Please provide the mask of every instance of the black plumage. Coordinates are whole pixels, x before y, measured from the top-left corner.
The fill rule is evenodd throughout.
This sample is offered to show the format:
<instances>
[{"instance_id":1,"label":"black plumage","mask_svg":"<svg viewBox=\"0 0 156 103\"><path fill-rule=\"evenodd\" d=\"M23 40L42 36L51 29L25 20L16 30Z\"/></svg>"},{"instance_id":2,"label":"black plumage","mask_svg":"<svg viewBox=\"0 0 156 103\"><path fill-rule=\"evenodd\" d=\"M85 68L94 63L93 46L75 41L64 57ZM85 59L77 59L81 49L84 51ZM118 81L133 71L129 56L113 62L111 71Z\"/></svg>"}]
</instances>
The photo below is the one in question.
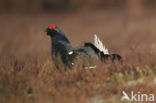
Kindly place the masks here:
<instances>
[{"instance_id":1,"label":"black plumage","mask_svg":"<svg viewBox=\"0 0 156 103\"><path fill-rule=\"evenodd\" d=\"M116 54L111 55L107 55L105 54L101 51L95 46L91 43L85 43L84 46L76 47L72 47L71 43L70 42L62 30L53 24L46 29L47 35L49 35L51 37L52 45L51 43L52 48L51 55L52 53L52 58L57 68L59 68L59 56L62 61L63 64L68 68L72 68L76 60L80 55L81 57L79 58L83 61L82 62L83 67L86 67L86 65L88 62L91 66L92 63L92 59L94 58L99 59L102 61L104 61L110 59L114 62L114 60L120 60L121 58L121 56Z\"/></svg>"}]
</instances>

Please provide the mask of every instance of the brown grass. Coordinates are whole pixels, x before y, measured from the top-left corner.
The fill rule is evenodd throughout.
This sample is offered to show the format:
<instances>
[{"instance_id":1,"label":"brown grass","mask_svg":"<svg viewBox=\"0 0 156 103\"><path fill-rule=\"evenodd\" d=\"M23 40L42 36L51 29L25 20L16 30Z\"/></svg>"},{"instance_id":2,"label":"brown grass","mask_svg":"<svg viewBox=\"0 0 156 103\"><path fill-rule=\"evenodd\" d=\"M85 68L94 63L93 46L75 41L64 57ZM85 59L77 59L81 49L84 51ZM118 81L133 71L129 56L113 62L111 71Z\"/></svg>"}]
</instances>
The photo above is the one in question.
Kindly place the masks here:
<instances>
[{"instance_id":1,"label":"brown grass","mask_svg":"<svg viewBox=\"0 0 156 103\"><path fill-rule=\"evenodd\" d=\"M122 90L129 92L132 90L138 92L139 91L143 93L156 93L156 62L156 39L155 41L156 33L156 23L155 21L156 15L147 13L145 16L138 16L135 18L129 16L129 14L122 12L113 12L97 11L99 12L77 13L76 15L71 13L51 14L19 15L21 14L0 14L0 21L1 22L0 29L0 103L63 103L61 102L70 103L119 103L122 96ZM51 23L57 24L61 28L62 28L67 35L74 47L75 46L80 46L86 41L93 42L93 34L96 33L102 40L111 53L117 53L121 55L124 61L123 64L117 63L113 64L111 63L103 64L98 62L98 68L89 70L85 70L81 68L76 67L71 70L65 72L63 71L58 71L53 65L50 54L50 39L43 30Z\"/></svg>"}]
</instances>

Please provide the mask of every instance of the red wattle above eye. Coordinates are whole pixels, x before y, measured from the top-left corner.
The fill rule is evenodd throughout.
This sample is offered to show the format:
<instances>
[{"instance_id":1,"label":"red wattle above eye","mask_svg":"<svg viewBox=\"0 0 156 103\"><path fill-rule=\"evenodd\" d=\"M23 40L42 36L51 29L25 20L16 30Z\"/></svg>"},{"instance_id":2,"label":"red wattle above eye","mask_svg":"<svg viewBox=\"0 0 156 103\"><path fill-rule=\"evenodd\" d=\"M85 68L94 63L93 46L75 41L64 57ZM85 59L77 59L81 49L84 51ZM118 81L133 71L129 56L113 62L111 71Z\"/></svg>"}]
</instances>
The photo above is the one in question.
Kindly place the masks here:
<instances>
[{"instance_id":1,"label":"red wattle above eye","mask_svg":"<svg viewBox=\"0 0 156 103\"><path fill-rule=\"evenodd\" d=\"M56 27L56 25L52 24L48 26L50 30L51 29L53 28L54 30Z\"/></svg>"}]
</instances>

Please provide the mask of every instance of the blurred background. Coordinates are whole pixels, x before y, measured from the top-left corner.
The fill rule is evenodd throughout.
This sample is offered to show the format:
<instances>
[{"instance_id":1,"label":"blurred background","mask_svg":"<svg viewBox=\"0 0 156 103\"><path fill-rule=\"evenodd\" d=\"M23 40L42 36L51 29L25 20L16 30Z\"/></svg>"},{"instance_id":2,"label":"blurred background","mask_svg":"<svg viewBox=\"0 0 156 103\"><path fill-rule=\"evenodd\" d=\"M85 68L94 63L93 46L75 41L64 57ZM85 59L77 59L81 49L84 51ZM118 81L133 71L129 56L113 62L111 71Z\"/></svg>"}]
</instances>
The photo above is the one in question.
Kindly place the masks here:
<instances>
[{"instance_id":1,"label":"blurred background","mask_svg":"<svg viewBox=\"0 0 156 103\"><path fill-rule=\"evenodd\" d=\"M99 1L91 0L0 0L0 8L1 12L9 12L13 11L26 13L35 12L49 12L56 11L54 12L63 11L61 12L70 11L74 11L89 10L107 9L125 9L125 8L133 10L138 10L134 12L142 12L143 8L150 9L155 7L155 5L156 1L154 0L97 0Z\"/></svg>"},{"instance_id":2,"label":"blurred background","mask_svg":"<svg viewBox=\"0 0 156 103\"><path fill-rule=\"evenodd\" d=\"M156 71L156 32L156 0L0 0L0 103L63 103L117 103L121 103L122 91L127 89L126 93L130 93L130 91L136 91L135 93L152 93L156 94L156 77L155 79ZM115 53L120 54L123 58L123 64L99 64L97 68L92 70L83 70L78 67L68 72L58 72L53 66L51 58L51 43L50 39L45 32L45 29L51 24L55 24L61 28L69 39L74 47L84 45L84 42L93 42L94 33L99 37L109 50L110 53Z\"/></svg>"},{"instance_id":3,"label":"blurred background","mask_svg":"<svg viewBox=\"0 0 156 103\"><path fill-rule=\"evenodd\" d=\"M151 46L155 46L155 37L156 29L155 31L156 23L156 16L155 12L156 6L156 0L97 0L99 1L91 0L0 0L0 54L7 55L13 55L19 57L24 57L29 55L38 57L45 58L50 56L50 40L44 31L47 26L51 24L55 24L59 26L63 30L70 40L74 46L78 46L82 45L86 41L93 42L93 35L96 33L110 50L110 52L115 53L120 53L127 56L130 50L131 49L143 46L142 49L146 49Z\"/></svg>"}]
</instances>

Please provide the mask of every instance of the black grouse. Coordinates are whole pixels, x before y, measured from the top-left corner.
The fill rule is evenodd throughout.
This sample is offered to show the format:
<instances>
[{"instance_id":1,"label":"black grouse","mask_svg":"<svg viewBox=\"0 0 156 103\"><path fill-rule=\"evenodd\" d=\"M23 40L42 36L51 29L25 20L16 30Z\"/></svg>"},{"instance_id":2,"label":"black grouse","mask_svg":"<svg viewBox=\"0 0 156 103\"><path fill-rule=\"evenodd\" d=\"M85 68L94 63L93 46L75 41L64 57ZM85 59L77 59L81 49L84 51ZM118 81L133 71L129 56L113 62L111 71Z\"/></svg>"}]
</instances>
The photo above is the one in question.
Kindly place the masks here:
<instances>
[{"instance_id":1,"label":"black grouse","mask_svg":"<svg viewBox=\"0 0 156 103\"><path fill-rule=\"evenodd\" d=\"M76 61L79 57L82 62L83 67L87 69L88 68L96 68L96 66L91 66L93 58L100 59L101 61L105 61L109 59L111 59L113 63L116 60L121 60L121 56L117 54L112 54L111 56L108 52L108 49L105 48L102 43L96 35L94 37L94 44L90 43L85 43L84 46L77 47L73 48L71 44L67 37L65 35L63 31L57 26L53 24L51 24L51 26L50 24L46 30L48 36L49 35L51 38L52 43L51 48L52 48L51 55L52 53L52 58L56 66L56 68L59 68L59 64L60 58L65 67L66 67L70 69L74 66L75 61Z\"/></svg>"}]
</instances>

